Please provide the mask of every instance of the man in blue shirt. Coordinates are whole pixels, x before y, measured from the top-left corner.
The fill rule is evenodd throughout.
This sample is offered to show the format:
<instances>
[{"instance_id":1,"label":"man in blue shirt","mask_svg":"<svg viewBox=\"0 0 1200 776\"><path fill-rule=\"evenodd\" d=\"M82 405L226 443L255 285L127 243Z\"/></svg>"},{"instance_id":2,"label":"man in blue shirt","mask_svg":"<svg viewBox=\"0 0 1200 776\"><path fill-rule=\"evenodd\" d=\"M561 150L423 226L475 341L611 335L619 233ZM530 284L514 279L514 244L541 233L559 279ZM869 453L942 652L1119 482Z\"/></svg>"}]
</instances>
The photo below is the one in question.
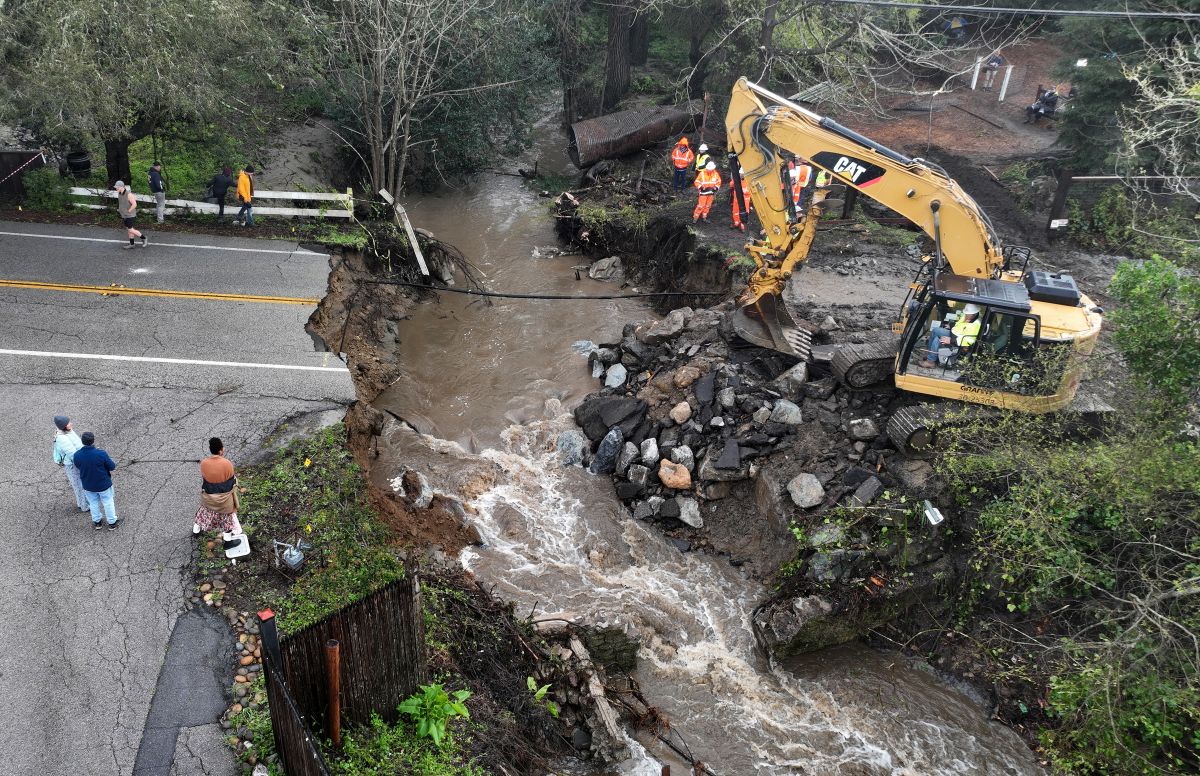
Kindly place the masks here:
<instances>
[{"instance_id":1,"label":"man in blue shirt","mask_svg":"<svg viewBox=\"0 0 1200 776\"><path fill-rule=\"evenodd\" d=\"M113 487L110 473L117 467L107 452L94 446L95 436L91 431L82 434L81 440L84 446L74 453L73 462L78 470L90 511L94 529L101 530L102 524L101 504L111 532L117 529L119 521L115 508Z\"/></svg>"}]
</instances>

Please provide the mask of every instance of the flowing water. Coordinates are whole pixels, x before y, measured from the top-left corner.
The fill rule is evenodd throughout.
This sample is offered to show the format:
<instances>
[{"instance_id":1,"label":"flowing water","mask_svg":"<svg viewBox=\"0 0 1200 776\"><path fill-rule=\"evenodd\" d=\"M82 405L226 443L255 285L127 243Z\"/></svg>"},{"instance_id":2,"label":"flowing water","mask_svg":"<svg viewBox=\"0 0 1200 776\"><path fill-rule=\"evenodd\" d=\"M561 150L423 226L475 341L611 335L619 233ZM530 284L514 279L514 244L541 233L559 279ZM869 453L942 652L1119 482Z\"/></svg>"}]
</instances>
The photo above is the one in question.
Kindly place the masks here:
<instances>
[{"instance_id":1,"label":"flowing water","mask_svg":"<svg viewBox=\"0 0 1200 776\"><path fill-rule=\"evenodd\" d=\"M574 427L568 408L597 386L572 342L614 340L624 322L652 314L631 302L559 302L501 301L490 308L455 294L417 307L401 332L405 376L375 401L429 434L420 441L461 470L487 470L486 487L473 489L467 502L486 545L464 551L462 564L522 611L561 612L589 624L619 626L641 643L637 678L647 699L670 717L673 737L720 776L793 774L1038 774L1031 753L1013 732L987 720L983 703L896 655L848 645L770 667L755 651L749 613L769 591L718 557L680 552L655 528L632 519L614 497L610 480L557 464L553 443L559 432ZM489 288L526 293L612 293L614 286L573 279L578 257L531 258L532 249L555 245L546 203L516 178L487 174L474 188L410 203L414 222L458 246L486 274ZM661 763L682 764L670 751L643 735L620 773L658 776ZM549 125L539 128L542 170L563 142ZM411 453L398 446L382 450L384 462L403 462Z\"/></svg>"}]
</instances>

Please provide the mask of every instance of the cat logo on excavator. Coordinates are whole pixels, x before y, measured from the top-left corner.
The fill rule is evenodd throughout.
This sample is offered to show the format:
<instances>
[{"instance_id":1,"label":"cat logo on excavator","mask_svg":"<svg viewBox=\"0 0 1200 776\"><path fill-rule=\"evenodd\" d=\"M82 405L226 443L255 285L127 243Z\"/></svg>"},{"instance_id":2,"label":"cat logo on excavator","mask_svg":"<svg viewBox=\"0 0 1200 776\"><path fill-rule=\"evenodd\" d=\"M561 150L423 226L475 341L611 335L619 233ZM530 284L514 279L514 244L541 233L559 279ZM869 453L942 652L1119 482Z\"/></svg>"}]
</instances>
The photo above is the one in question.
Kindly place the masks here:
<instances>
[{"instance_id":1,"label":"cat logo on excavator","mask_svg":"<svg viewBox=\"0 0 1200 776\"><path fill-rule=\"evenodd\" d=\"M884 169L867 161L850 156L831 152L819 152L812 157L814 163L829 170L855 186L861 188L872 185L882 178L885 173Z\"/></svg>"}]
</instances>

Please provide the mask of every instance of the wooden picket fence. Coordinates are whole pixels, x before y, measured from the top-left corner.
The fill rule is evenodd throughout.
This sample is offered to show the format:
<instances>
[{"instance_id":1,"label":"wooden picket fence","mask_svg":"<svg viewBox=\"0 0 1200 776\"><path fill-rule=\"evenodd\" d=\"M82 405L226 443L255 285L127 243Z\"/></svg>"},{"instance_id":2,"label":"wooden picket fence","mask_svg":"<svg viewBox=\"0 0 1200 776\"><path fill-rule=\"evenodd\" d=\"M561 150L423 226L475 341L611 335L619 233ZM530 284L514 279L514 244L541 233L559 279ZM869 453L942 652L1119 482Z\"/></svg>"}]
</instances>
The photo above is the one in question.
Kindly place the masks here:
<instances>
[{"instance_id":1,"label":"wooden picket fence","mask_svg":"<svg viewBox=\"0 0 1200 776\"><path fill-rule=\"evenodd\" d=\"M367 597L280 641L277 636L274 616L269 610L259 613L266 680L276 747L287 773L321 776L327 772L316 738L317 732L328 736L331 729L329 679L327 674L326 647L332 640L338 642L340 655L337 666L341 724L368 725L374 714L391 723L399 717L397 706L427 680L427 660L419 581L414 570Z\"/></svg>"}]
</instances>

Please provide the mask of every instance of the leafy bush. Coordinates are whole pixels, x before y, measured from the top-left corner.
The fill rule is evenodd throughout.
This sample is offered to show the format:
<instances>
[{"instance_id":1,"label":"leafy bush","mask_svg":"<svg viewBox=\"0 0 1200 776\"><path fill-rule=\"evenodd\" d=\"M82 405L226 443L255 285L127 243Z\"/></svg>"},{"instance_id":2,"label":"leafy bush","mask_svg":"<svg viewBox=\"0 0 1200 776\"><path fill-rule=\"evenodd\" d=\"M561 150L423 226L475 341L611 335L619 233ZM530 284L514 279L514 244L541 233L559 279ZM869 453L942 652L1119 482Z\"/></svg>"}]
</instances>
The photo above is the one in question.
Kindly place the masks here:
<instances>
[{"instance_id":1,"label":"leafy bush","mask_svg":"<svg viewBox=\"0 0 1200 776\"><path fill-rule=\"evenodd\" d=\"M400 773L409 776L483 776L486 772L467 758L454 744L449 734L441 746L432 746L417 736L411 724L406 722L388 725L375 715L369 727L344 731L341 751L326 751L327 760L332 773L338 776L393 776Z\"/></svg>"},{"instance_id":2,"label":"leafy bush","mask_svg":"<svg viewBox=\"0 0 1200 776\"><path fill-rule=\"evenodd\" d=\"M30 209L53 212L62 212L70 209L72 204L70 192L71 182L58 174L57 170L51 167L43 167L24 174L21 180L25 190L24 206Z\"/></svg>"},{"instance_id":3,"label":"leafy bush","mask_svg":"<svg viewBox=\"0 0 1200 776\"><path fill-rule=\"evenodd\" d=\"M441 746L446 737L448 721L456 717L471 718L465 702L472 694L469 690L456 690L451 697L440 684L421 685L421 692L413 695L401 703L398 708L403 713L414 719L417 725L417 734L419 738L431 738L436 746Z\"/></svg>"},{"instance_id":4,"label":"leafy bush","mask_svg":"<svg viewBox=\"0 0 1200 776\"><path fill-rule=\"evenodd\" d=\"M1154 386L1173 402L1194 400L1200 387L1200 279L1186 274L1177 266L1155 254L1150 260L1138 263L1126 262L1119 266L1108 289L1123 305L1110 313L1114 340L1137 375Z\"/></svg>"}]
</instances>

